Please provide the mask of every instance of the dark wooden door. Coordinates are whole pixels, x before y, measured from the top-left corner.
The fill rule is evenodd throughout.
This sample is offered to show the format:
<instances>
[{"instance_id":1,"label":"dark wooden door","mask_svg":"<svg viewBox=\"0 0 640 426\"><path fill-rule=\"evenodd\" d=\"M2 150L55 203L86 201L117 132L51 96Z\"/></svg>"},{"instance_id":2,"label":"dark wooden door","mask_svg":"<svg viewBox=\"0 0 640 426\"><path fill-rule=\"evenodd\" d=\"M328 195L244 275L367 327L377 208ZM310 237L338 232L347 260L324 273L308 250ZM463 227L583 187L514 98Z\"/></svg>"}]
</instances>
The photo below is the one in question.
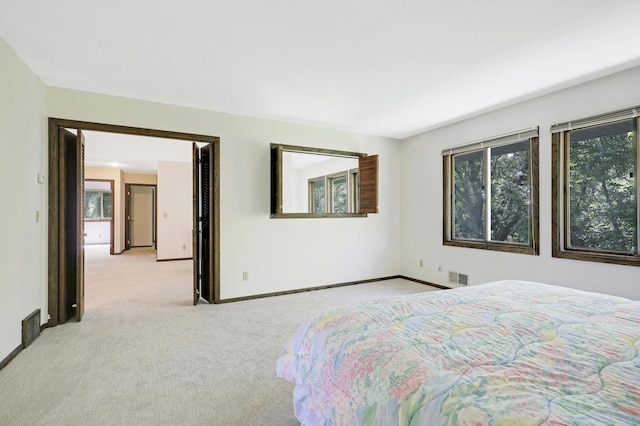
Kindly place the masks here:
<instances>
[{"instance_id":1,"label":"dark wooden door","mask_svg":"<svg viewBox=\"0 0 640 426\"><path fill-rule=\"evenodd\" d=\"M194 239L193 243L194 251L194 304L198 303L199 297L210 303L214 303L215 295L214 279L215 275L215 235L216 229L215 225L214 198L214 151L211 144L207 144L200 149L195 143L193 147L194 169L194 182L193 186L194 194Z\"/></svg>"},{"instance_id":2,"label":"dark wooden door","mask_svg":"<svg viewBox=\"0 0 640 426\"><path fill-rule=\"evenodd\" d=\"M192 242L193 246L193 276L194 284L193 291L194 305L196 305L200 298L200 289L201 269L200 265L201 257L201 242L200 219L200 207L201 203L200 198L200 166L200 150L195 142L193 145L192 151L193 161L193 233L193 238Z\"/></svg>"},{"instance_id":3,"label":"dark wooden door","mask_svg":"<svg viewBox=\"0 0 640 426\"><path fill-rule=\"evenodd\" d=\"M77 268L76 305L77 305L76 314L76 321L81 321L84 314L85 300L84 260L84 248L85 232L84 209L85 187L85 139L83 133L78 128L77 133L78 142L77 145L77 151L78 171L76 193L79 194L77 208L78 219L77 223L78 229L78 236L76 248Z\"/></svg>"},{"instance_id":4,"label":"dark wooden door","mask_svg":"<svg viewBox=\"0 0 640 426\"><path fill-rule=\"evenodd\" d=\"M81 321L84 311L84 219L83 215L84 199L84 137L80 131L75 134L61 127L59 137L60 143L59 154L62 159L59 177L60 194L59 209L60 207L59 224L61 231L59 235L59 248L60 252L59 263L58 310L58 323L64 323L72 319Z\"/></svg>"}]
</instances>

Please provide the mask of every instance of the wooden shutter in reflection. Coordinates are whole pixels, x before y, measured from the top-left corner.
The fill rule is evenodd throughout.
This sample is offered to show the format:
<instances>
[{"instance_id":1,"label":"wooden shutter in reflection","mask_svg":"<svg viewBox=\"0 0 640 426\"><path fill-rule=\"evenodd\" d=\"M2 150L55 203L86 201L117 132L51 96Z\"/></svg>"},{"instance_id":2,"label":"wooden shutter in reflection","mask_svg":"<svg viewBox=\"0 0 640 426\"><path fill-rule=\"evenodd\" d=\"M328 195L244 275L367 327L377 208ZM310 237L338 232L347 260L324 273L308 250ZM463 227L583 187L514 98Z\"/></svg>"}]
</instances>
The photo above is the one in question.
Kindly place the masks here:
<instances>
[{"instance_id":1,"label":"wooden shutter in reflection","mask_svg":"<svg viewBox=\"0 0 640 426\"><path fill-rule=\"evenodd\" d=\"M359 179L360 183L359 194L359 213L378 213L378 155L373 155L371 156L360 157L359 162Z\"/></svg>"}]
</instances>

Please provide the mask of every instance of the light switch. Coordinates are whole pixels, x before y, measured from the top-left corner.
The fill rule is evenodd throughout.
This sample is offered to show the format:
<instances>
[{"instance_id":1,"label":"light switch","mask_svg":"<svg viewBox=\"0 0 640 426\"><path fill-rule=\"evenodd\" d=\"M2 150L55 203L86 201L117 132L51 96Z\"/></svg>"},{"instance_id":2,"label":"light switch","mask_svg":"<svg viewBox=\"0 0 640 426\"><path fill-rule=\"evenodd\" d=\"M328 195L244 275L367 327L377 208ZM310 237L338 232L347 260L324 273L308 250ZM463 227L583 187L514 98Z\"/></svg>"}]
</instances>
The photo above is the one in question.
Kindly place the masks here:
<instances>
[{"instance_id":1,"label":"light switch","mask_svg":"<svg viewBox=\"0 0 640 426\"><path fill-rule=\"evenodd\" d=\"M164 212L163 217L166 218L167 218L167 212Z\"/></svg>"},{"instance_id":2,"label":"light switch","mask_svg":"<svg viewBox=\"0 0 640 426\"><path fill-rule=\"evenodd\" d=\"M37 182L40 184L44 184L45 182L45 175L42 173L38 173L37 176Z\"/></svg>"}]
</instances>

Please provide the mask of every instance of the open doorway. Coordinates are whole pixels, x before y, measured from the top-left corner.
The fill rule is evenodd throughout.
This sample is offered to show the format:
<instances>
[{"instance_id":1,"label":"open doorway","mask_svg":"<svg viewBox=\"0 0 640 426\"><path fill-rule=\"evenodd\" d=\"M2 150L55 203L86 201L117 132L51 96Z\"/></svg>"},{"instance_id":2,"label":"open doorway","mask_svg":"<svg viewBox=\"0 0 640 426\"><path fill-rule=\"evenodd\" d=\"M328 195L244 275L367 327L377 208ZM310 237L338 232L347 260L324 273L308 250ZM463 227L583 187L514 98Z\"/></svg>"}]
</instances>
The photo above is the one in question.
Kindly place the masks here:
<instances>
[{"instance_id":1,"label":"open doorway","mask_svg":"<svg viewBox=\"0 0 640 426\"><path fill-rule=\"evenodd\" d=\"M80 321L83 313L84 281L83 261L84 246L82 237L84 233L81 211L84 204L81 182L84 182L84 166L83 131L95 131L144 136L192 142L193 149L193 221L194 305L202 298L212 304L220 301L219 285L219 137L172 132L49 118L49 308L49 326L53 326L72 320ZM201 160L200 151L207 152L205 166ZM202 215L203 211L207 211L207 218ZM208 234L203 238L203 231ZM196 146L196 142L204 147Z\"/></svg>"},{"instance_id":2,"label":"open doorway","mask_svg":"<svg viewBox=\"0 0 640 426\"><path fill-rule=\"evenodd\" d=\"M114 255L114 237L113 204L114 181L107 179L90 179L85 176L83 213L84 225L84 245L91 245L104 244L109 245L109 254Z\"/></svg>"}]
</instances>

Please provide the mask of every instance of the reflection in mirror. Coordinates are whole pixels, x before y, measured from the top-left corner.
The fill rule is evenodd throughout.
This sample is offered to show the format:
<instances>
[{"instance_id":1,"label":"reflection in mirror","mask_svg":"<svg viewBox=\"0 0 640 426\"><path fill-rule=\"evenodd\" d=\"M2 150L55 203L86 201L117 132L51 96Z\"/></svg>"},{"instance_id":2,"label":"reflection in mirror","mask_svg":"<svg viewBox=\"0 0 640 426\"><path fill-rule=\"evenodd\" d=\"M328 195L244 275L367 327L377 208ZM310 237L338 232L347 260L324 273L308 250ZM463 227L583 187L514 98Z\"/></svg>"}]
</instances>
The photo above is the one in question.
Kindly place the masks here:
<instances>
[{"instance_id":1,"label":"reflection in mirror","mask_svg":"<svg viewBox=\"0 0 640 426\"><path fill-rule=\"evenodd\" d=\"M366 217L368 213L377 213L377 173L378 155L367 156L367 154L288 145L271 144L271 218Z\"/></svg>"},{"instance_id":2,"label":"reflection in mirror","mask_svg":"<svg viewBox=\"0 0 640 426\"><path fill-rule=\"evenodd\" d=\"M320 154L283 151L282 156L282 213L306 213L319 214L334 213L341 214L357 212L357 204L358 159L353 157L340 157Z\"/></svg>"}]
</instances>

